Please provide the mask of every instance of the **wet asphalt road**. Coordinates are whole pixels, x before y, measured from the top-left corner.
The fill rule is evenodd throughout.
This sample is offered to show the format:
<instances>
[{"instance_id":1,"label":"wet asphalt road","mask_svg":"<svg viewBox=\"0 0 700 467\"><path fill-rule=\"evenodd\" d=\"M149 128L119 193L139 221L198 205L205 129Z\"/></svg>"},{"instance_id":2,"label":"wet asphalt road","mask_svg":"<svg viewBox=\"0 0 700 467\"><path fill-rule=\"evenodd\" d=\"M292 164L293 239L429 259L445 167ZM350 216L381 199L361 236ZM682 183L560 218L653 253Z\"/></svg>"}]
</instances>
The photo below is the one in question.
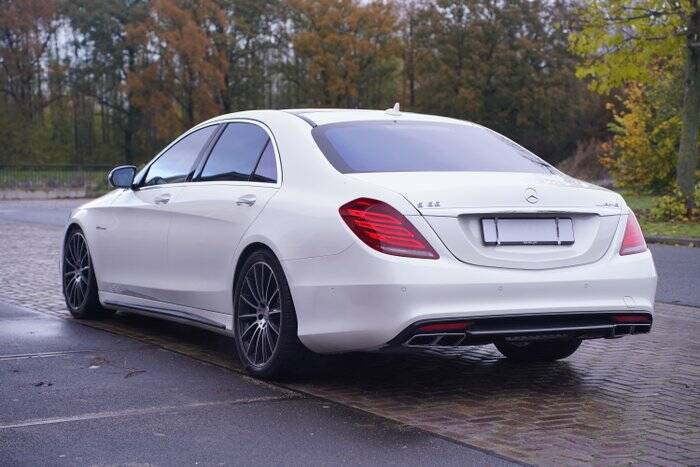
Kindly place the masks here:
<instances>
[{"instance_id":1,"label":"wet asphalt road","mask_svg":"<svg viewBox=\"0 0 700 467\"><path fill-rule=\"evenodd\" d=\"M0 218L13 221L34 223L61 227L65 226L70 215L71 210L90 200L79 200L67 199L65 200L30 200L24 201L0 200Z\"/></svg>"},{"instance_id":2,"label":"wet asphalt road","mask_svg":"<svg viewBox=\"0 0 700 467\"><path fill-rule=\"evenodd\" d=\"M700 307L700 290L698 286L700 275L700 247L691 248L687 247L664 245L649 245L654 257L659 279L657 294L657 301L682 305ZM0 218L10 220L58 226L64 226L72 209L87 200L42 200L40 201L0 201Z\"/></svg>"},{"instance_id":3,"label":"wet asphalt road","mask_svg":"<svg viewBox=\"0 0 700 467\"><path fill-rule=\"evenodd\" d=\"M198 464L207 465L318 465L341 464L364 465L505 465L508 461L412 428L336 404L257 382L241 375L152 345L84 326L78 323L0 303L0 465ZM652 245L660 278L658 300L700 306L700 291L695 285L700 274L700 249ZM0 219L63 227L71 209L81 201L59 200L55 201L0 202Z\"/></svg>"},{"instance_id":4,"label":"wet asphalt road","mask_svg":"<svg viewBox=\"0 0 700 467\"><path fill-rule=\"evenodd\" d=\"M335 404L257 382L245 376L147 344L0 302L0 465L196 465L512 465L506 460L401 424ZM0 201L0 218L59 227L65 225L71 209L84 201L53 200L49 201Z\"/></svg>"},{"instance_id":5,"label":"wet asphalt road","mask_svg":"<svg viewBox=\"0 0 700 467\"><path fill-rule=\"evenodd\" d=\"M657 289L656 301L689 306L700 307L700 245L693 248L680 246L660 245L650 245L659 278Z\"/></svg>"},{"instance_id":6,"label":"wet asphalt road","mask_svg":"<svg viewBox=\"0 0 700 467\"><path fill-rule=\"evenodd\" d=\"M505 460L388 420L253 380L240 374L138 341L81 325L76 322L0 303L0 465L316 465L511 465Z\"/></svg>"}]
</instances>

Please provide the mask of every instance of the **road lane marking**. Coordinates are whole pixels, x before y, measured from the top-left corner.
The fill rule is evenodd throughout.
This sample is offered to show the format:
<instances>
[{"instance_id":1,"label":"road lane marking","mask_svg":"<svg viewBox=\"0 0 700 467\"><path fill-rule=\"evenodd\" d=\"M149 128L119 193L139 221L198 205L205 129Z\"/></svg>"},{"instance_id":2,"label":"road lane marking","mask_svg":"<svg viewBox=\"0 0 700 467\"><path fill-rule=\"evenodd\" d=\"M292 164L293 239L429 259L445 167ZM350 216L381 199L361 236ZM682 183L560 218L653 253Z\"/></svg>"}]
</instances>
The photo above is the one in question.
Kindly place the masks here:
<instances>
[{"instance_id":1,"label":"road lane marking","mask_svg":"<svg viewBox=\"0 0 700 467\"><path fill-rule=\"evenodd\" d=\"M110 352L141 350L149 348L149 346L141 346L127 349L97 349L81 350L65 351L45 352L26 354L20 354L0 355L0 361L28 359L33 358L47 358L81 353Z\"/></svg>"},{"instance_id":2,"label":"road lane marking","mask_svg":"<svg viewBox=\"0 0 700 467\"><path fill-rule=\"evenodd\" d=\"M89 420L135 416L173 412L186 409L191 409L231 405L240 405L264 402L273 402L305 398L301 395L283 395L279 396L264 396L220 401L200 402L178 405L159 406L135 409L127 409L119 411L111 411L88 413L80 415L61 417L56 417L18 421L0 425L0 430L34 426L38 426Z\"/></svg>"}]
</instances>

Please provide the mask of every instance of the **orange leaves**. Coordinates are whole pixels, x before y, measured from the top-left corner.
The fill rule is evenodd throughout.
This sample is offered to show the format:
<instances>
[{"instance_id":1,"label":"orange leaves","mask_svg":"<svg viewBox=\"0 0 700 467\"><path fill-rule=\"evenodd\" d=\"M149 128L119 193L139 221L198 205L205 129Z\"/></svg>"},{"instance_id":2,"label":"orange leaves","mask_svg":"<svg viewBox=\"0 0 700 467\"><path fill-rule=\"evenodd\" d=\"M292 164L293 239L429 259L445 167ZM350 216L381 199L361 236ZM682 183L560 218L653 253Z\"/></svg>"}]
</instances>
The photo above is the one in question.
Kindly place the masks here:
<instances>
[{"instance_id":1,"label":"orange leaves","mask_svg":"<svg viewBox=\"0 0 700 467\"><path fill-rule=\"evenodd\" d=\"M45 22L56 18L58 11L58 0L5 0L0 5L2 9L2 15L0 15L0 28L6 29L23 30L27 30L35 28Z\"/></svg>"},{"instance_id":2,"label":"orange leaves","mask_svg":"<svg viewBox=\"0 0 700 467\"><path fill-rule=\"evenodd\" d=\"M228 65L224 53L218 50L209 32L225 15L214 0L151 0L150 14L145 24L136 26L131 32L133 39L143 41L139 59L143 66L129 76L128 82L134 92L134 101L143 108L151 110L158 135L165 140L201 121L222 112L221 96L225 89L224 76Z\"/></svg>"},{"instance_id":3,"label":"orange leaves","mask_svg":"<svg viewBox=\"0 0 700 467\"><path fill-rule=\"evenodd\" d=\"M372 105L370 92L370 81L376 78L379 71L383 69L383 78L395 86L397 79L396 74L398 67L395 58L400 55L400 43L396 33L398 19L392 3L378 2L361 2L357 0L289 0L288 4L292 11L295 31L293 42L295 54L307 63L306 78L313 87L313 105L338 106Z\"/></svg>"},{"instance_id":4,"label":"orange leaves","mask_svg":"<svg viewBox=\"0 0 700 467\"><path fill-rule=\"evenodd\" d=\"M30 121L51 101L45 97L44 92L40 85L42 78L42 66L47 57L50 43L55 36L58 25L59 5L57 0L5 0L0 3L0 62L4 76L0 77L0 94L9 96L25 118ZM56 65L49 62L49 66Z\"/></svg>"}]
</instances>

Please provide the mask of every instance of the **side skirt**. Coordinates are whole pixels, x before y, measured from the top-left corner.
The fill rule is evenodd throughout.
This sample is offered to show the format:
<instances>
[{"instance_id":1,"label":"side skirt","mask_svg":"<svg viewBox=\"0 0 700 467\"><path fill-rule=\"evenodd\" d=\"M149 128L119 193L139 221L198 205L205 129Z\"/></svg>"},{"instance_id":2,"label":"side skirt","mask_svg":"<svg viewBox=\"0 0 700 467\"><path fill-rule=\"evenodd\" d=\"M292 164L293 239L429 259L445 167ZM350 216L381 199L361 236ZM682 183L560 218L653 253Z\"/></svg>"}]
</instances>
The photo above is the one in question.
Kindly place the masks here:
<instances>
[{"instance_id":1,"label":"side skirt","mask_svg":"<svg viewBox=\"0 0 700 467\"><path fill-rule=\"evenodd\" d=\"M182 324L196 327L228 336L233 336L232 330L227 329L223 324L198 316L186 312L160 307L141 305L138 306L117 301L105 301L103 304L105 307L120 311L176 322Z\"/></svg>"}]
</instances>

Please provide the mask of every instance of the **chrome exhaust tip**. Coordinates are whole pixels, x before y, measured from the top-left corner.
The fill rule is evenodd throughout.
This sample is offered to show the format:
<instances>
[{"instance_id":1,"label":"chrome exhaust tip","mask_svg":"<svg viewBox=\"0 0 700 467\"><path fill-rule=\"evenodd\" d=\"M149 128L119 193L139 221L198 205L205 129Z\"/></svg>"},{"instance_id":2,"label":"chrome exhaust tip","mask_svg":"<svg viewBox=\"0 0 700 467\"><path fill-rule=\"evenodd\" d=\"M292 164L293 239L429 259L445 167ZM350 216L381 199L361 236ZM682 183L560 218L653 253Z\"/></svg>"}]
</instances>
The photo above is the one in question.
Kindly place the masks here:
<instances>
[{"instance_id":1,"label":"chrome exhaust tip","mask_svg":"<svg viewBox=\"0 0 700 467\"><path fill-rule=\"evenodd\" d=\"M408 339L404 344L406 347L453 347L458 346L466 339L466 335L463 333L427 333L423 334L417 334Z\"/></svg>"},{"instance_id":2,"label":"chrome exhaust tip","mask_svg":"<svg viewBox=\"0 0 700 467\"><path fill-rule=\"evenodd\" d=\"M620 337L626 335L649 333L651 328L651 324L626 324L624 325L615 325L613 329L613 337Z\"/></svg>"}]
</instances>

